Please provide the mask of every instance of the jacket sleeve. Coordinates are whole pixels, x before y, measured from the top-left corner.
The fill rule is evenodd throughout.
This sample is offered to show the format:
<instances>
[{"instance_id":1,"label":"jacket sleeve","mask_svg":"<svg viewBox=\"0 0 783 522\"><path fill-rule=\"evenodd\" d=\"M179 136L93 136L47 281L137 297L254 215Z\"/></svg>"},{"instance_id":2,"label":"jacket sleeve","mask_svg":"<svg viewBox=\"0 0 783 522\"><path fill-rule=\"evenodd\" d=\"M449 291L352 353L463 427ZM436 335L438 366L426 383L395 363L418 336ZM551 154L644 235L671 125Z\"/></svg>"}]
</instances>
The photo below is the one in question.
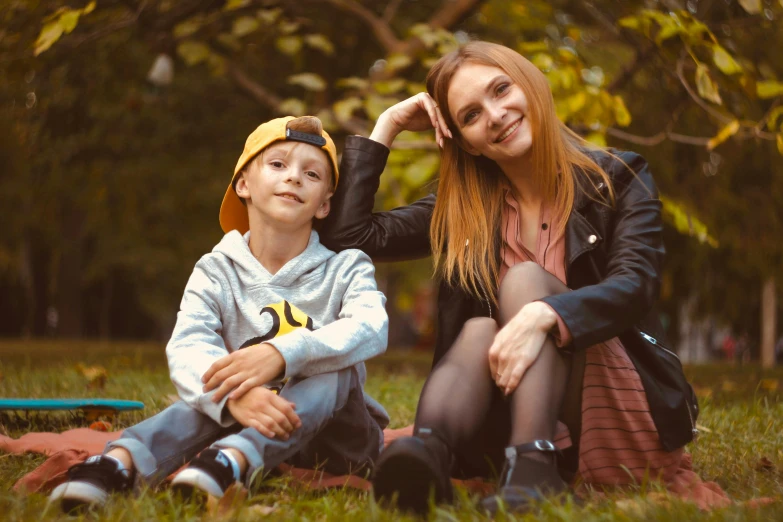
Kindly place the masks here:
<instances>
[{"instance_id":1,"label":"jacket sleeve","mask_svg":"<svg viewBox=\"0 0 783 522\"><path fill-rule=\"evenodd\" d=\"M396 261L426 257L430 255L429 228L435 201L435 195L428 196L412 204L383 212L372 212L376 194L389 152L388 147L369 139L357 136L348 136L340 165L340 175L337 189L332 198L332 211L325 221L319 233L323 244L334 251L340 251L351 248L361 249L376 261Z\"/></svg>"},{"instance_id":2,"label":"jacket sleeve","mask_svg":"<svg viewBox=\"0 0 783 522\"><path fill-rule=\"evenodd\" d=\"M208 416L224 427L236 422L225 408L227 397L218 403L213 403L211 399L216 390L203 394L201 377L213 363L229 353L222 338L221 306L223 293L219 282L202 258L196 265L184 292L173 333L166 350L171 379L183 401L194 409Z\"/></svg>"},{"instance_id":3,"label":"jacket sleeve","mask_svg":"<svg viewBox=\"0 0 783 522\"><path fill-rule=\"evenodd\" d=\"M282 355L286 363L285 377L302 376L307 377L317 374L341 370L385 352L388 338L388 318L385 308L385 297L377 288L374 276L374 266L366 254L355 251L352 263L340 269L349 280L341 302L341 308L337 320L313 331L303 328L299 328L287 334L269 341Z\"/></svg>"},{"instance_id":4,"label":"jacket sleeve","mask_svg":"<svg viewBox=\"0 0 783 522\"><path fill-rule=\"evenodd\" d=\"M651 309L659 295L661 267L664 255L662 232L661 204L656 187L646 161L636 153L624 152L618 155L628 167L614 158L606 170L613 180L616 193L616 206L609 227L606 264L601 282L568 292L541 299L559 314L572 336L574 349L584 348L617 336L639 322Z\"/></svg>"}]
</instances>

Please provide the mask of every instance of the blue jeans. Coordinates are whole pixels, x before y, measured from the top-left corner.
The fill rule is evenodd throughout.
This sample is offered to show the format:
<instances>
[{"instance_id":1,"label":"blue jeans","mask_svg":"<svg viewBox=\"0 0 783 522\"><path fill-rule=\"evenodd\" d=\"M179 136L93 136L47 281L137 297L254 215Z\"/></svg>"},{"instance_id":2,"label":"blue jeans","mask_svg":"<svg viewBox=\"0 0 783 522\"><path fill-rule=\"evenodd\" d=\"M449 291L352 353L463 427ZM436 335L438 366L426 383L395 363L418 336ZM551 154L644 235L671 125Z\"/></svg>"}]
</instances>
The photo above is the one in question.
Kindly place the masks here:
<instances>
[{"instance_id":1,"label":"blue jeans","mask_svg":"<svg viewBox=\"0 0 783 522\"><path fill-rule=\"evenodd\" d=\"M120 439L107 444L105 453L114 448L124 448L130 453L136 470L137 484L155 485L188 462L199 452L208 447L235 449L243 453L249 464L246 481L248 488L259 472L267 471L286 461L298 467L318 468L333 474L345 474L369 470L383 447L383 431L389 420L384 408L364 393L357 371L352 367L336 372L321 374L305 378L291 378L279 392L282 397L296 404L296 412L303 425L292 432L288 440L266 437L253 428L244 428L238 424L223 428L209 417L195 410L183 402L178 402L156 415L126 430Z\"/></svg>"}]
</instances>

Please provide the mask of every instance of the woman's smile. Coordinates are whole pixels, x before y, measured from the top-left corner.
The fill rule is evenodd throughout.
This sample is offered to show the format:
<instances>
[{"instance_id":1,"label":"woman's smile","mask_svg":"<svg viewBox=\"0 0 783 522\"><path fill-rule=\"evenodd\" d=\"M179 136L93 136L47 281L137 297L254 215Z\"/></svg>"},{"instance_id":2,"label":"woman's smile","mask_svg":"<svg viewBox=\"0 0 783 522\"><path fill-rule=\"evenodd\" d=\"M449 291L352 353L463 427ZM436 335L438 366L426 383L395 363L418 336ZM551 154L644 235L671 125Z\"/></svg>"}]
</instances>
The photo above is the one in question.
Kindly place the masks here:
<instances>
[{"instance_id":1,"label":"woman's smile","mask_svg":"<svg viewBox=\"0 0 783 522\"><path fill-rule=\"evenodd\" d=\"M455 73L448 90L449 107L453 121L458 125L465 149L471 154L484 156L497 162L503 170L505 162L510 161L516 163L530 151L532 144L532 134L531 122L528 117L528 100L523 90L501 68L469 62L462 65Z\"/></svg>"},{"instance_id":2,"label":"woman's smile","mask_svg":"<svg viewBox=\"0 0 783 522\"><path fill-rule=\"evenodd\" d=\"M501 143L513 134L519 128L523 121L524 117L521 117L503 132L495 141L495 143Z\"/></svg>"}]
</instances>

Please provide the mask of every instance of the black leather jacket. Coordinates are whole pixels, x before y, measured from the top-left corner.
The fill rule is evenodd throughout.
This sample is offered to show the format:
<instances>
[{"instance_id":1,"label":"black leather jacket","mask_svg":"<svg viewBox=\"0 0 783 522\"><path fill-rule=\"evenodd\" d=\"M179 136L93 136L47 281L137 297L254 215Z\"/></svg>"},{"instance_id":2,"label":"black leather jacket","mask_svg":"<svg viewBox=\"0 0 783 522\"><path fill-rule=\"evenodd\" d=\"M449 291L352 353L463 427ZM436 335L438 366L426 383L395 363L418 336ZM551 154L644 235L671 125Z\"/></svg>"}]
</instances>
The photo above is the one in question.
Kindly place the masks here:
<instances>
[{"instance_id":1,"label":"black leather jacket","mask_svg":"<svg viewBox=\"0 0 783 522\"><path fill-rule=\"evenodd\" d=\"M671 451L693 440L698 409L695 396L683 373L679 357L670 349L654 306L659 293L661 263L663 258L661 203L646 161L636 153L614 151L636 174L607 153L590 152L609 175L615 190L617 204L612 208L597 202L594 188L577 188L573 210L567 222L565 234L567 286L573 291L543 299L561 316L573 336L572 350L579 350L614 337L619 337L641 377L654 421L664 448ZM332 199L332 211L321 231L321 241L331 249L359 248L378 261L394 261L430 256L429 228L435 201L433 194L410 205L384 212L372 213L374 198L389 152L386 147L369 139L352 136L347 139L341 163L339 185ZM472 317L495 315L487 300L479 299L457 287L441 281L438 298L437 338L434 357L435 364L452 345L465 322ZM595 185L606 195L607 188L598 180Z\"/></svg>"}]
</instances>

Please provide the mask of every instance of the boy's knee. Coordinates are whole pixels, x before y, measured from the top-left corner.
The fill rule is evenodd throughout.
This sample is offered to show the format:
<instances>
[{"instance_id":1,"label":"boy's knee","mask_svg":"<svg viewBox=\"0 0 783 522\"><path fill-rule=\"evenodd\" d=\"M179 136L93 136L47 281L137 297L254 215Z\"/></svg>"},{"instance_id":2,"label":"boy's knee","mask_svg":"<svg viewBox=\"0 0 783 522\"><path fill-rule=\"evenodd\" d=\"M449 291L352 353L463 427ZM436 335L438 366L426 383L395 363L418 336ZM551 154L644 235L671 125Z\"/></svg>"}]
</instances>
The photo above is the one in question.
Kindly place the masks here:
<instances>
[{"instance_id":1,"label":"boy's knee","mask_svg":"<svg viewBox=\"0 0 783 522\"><path fill-rule=\"evenodd\" d=\"M352 385L353 373L352 368L319 374L304 378L293 378L284 386L280 393L281 396L297 405L296 412L300 414L308 410L329 410L333 411L340 408L347 398Z\"/></svg>"}]
</instances>

